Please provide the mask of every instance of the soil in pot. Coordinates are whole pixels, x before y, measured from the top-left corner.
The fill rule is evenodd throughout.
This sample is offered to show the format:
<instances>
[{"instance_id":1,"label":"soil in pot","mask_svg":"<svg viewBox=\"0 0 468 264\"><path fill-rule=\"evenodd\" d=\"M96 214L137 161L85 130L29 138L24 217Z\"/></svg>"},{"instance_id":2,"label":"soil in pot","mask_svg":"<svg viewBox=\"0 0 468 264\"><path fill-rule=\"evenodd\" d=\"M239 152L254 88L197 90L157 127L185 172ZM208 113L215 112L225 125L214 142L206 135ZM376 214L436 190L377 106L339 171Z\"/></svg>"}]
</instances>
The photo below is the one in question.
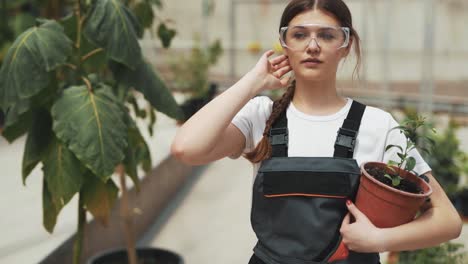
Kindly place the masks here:
<instances>
[{"instance_id":1,"label":"soil in pot","mask_svg":"<svg viewBox=\"0 0 468 264\"><path fill-rule=\"evenodd\" d=\"M383 168L366 166L368 167L365 168L367 172L377 180L391 187L402 191L419 194L423 193L423 190L415 183L409 180L403 178L398 186L394 186L392 185L392 181L388 178L384 176L386 172L385 172ZM387 173L393 177L396 177L397 175L389 173Z\"/></svg>"}]
</instances>

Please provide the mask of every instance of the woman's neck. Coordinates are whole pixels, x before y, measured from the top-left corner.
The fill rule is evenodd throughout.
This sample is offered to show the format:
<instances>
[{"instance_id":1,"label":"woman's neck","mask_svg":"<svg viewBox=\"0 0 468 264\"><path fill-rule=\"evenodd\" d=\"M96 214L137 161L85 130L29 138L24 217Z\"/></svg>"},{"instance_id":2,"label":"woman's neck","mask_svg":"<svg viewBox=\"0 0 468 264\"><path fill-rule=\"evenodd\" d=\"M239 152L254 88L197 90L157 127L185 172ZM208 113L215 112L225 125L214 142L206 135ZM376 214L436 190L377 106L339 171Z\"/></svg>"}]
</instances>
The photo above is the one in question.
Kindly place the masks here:
<instances>
[{"instance_id":1,"label":"woman's neck","mask_svg":"<svg viewBox=\"0 0 468 264\"><path fill-rule=\"evenodd\" d=\"M343 107L346 103L346 99L338 95L336 89L336 83L334 79L314 82L296 79L296 86L292 102L298 110L304 113L312 115L327 115L335 113Z\"/></svg>"}]
</instances>

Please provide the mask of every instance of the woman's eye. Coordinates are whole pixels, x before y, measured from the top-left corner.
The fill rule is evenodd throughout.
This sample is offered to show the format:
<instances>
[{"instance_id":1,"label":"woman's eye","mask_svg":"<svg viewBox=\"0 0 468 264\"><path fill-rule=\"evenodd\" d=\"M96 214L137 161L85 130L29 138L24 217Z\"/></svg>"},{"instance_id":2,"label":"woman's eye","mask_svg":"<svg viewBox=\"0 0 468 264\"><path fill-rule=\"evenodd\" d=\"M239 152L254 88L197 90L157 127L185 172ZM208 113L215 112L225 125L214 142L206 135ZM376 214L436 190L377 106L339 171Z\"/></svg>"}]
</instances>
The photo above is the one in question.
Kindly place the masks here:
<instances>
[{"instance_id":1,"label":"woman's eye","mask_svg":"<svg viewBox=\"0 0 468 264\"><path fill-rule=\"evenodd\" d=\"M306 34L299 32L297 32L293 34L293 37L296 39L302 39L306 37Z\"/></svg>"},{"instance_id":2,"label":"woman's eye","mask_svg":"<svg viewBox=\"0 0 468 264\"><path fill-rule=\"evenodd\" d=\"M325 40L332 40L336 37L332 34L326 33L322 33L321 35L320 33L318 37Z\"/></svg>"}]
</instances>

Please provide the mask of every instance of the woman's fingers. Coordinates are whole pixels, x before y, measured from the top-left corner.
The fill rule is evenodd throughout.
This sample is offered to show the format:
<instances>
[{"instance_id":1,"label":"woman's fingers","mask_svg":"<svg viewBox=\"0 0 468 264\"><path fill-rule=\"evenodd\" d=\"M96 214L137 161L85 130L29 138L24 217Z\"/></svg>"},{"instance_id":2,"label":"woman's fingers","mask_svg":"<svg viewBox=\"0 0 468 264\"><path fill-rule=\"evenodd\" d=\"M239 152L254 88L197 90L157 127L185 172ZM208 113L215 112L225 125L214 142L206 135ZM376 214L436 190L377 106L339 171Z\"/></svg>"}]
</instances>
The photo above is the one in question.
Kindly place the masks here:
<instances>
[{"instance_id":1,"label":"woman's fingers","mask_svg":"<svg viewBox=\"0 0 468 264\"><path fill-rule=\"evenodd\" d=\"M269 50L267 51L262 55L268 59L268 57L269 57L275 53L275 51L273 50Z\"/></svg>"},{"instance_id":2,"label":"woman's fingers","mask_svg":"<svg viewBox=\"0 0 468 264\"><path fill-rule=\"evenodd\" d=\"M279 78L280 78L287 73L292 70L291 66L287 65L288 66L285 66L277 70L274 75Z\"/></svg>"},{"instance_id":3,"label":"woman's fingers","mask_svg":"<svg viewBox=\"0 0 468 264\"><path fill-rule=\"evenodd\" d=\"M276 65L275 66L276 69L279 69L286 66L289 66L289 60L285 60L280 63Z\"/></svg>"},{"instance_id":4,"label":"woman's fingers","mask_svg":"<svg viewBox=\"0 0 468 264\"><path fill-rule=\"evenodd\" d=\"M270 60L270 63L273 65L277 65L284 61L285 60L287 60L287 57L285 55L281 55L279 56L274 58Z\"/></svg>"}]
</instances>

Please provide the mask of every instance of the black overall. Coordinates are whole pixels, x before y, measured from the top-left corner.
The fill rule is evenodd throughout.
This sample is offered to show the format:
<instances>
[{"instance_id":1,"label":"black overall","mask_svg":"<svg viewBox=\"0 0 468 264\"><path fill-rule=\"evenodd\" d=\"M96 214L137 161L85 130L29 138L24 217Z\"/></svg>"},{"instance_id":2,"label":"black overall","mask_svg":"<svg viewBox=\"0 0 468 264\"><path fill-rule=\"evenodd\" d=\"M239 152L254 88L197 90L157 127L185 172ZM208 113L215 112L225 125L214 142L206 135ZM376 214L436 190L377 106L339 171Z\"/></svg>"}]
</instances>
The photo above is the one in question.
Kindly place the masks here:
<instances>
[{"instance_id":1,"label":"black overall","mask_svg":"<svg viewBox=\"0 0 468 264\"><path fill-rule=\"evenodd\" d=\"M253 187L253 193L251 217L251 223L258 239L253 256L250 263L284 264L379 264L379 253L361 253L350 251L347 259L329 262L330 257L335 254L341 242L341 236L339 231L343 219L348 211L345 203L347 199L354 201L358 189L360 174L359 166L353 156L354 147L365 105L354 101L343 125L338 131L335 147L334 157L287 157L288 143L288 133L286 111L282 113L270 131L270 142L272 146L272 157L263 161L258 171Z\"/></svg>"}]
</instances>

